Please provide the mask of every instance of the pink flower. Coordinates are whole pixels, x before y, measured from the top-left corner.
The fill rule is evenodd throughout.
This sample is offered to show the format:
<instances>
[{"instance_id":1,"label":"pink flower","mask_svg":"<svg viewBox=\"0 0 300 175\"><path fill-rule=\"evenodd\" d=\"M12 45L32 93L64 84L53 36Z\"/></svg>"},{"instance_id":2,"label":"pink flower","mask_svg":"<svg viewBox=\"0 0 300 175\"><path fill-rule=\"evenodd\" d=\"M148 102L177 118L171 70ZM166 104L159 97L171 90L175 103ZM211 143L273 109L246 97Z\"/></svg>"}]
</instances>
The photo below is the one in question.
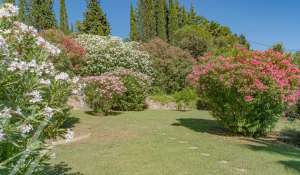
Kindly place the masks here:
<instances>
[{"instance_id":1,"label":"pink flower","mask_svg":"<svg viewBox=\"0 0 300 175\"><path fill-rule=\"evenodd\" d=\"M258 65L262 63L260 62L255 59L254 59L250 62L254 65Z\"/></svg>"},{"instance_id":2,"label":"pink flower","mask_svg":"<svg viewBox=\"0 0 300 175\"><path fill-rule=\"evenodd\" d=\"M250 102L253 101L253 97L248 95L249 96L245 96L244 99L246 102Z\"/></svg>"}]
</instances>

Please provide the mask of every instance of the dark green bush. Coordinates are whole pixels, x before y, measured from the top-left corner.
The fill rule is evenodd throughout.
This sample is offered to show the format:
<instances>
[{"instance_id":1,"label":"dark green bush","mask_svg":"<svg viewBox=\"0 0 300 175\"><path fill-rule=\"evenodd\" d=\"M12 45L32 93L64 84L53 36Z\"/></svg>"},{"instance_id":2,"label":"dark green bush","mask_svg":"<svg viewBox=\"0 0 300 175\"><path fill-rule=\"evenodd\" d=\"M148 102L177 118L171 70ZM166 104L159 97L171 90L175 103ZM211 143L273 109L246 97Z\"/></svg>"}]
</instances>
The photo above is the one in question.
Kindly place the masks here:
<instances>
[{"instance_id":1,"label":"dark green bush","mask_svg":"<svg viewBox=\"0 0 300 175\"><path fill-rule=\"evenodd\" d=\"M193 57L187 52L177 47L172 46L164 41L158 38L152 40L147 43L144 43L142 49L148 52L151 56L152 62L152 66L154 70L153 85L156 89L160 89L164 93L171 94L177 91L183 90L186 86L186 76L191 72L194 61Z\"/></svg>"},{"instance_id":2,"label":"dark green bush","mask_svg":"<svg viewBox=\"0 0 300 175\"><path fill-rule=\"evenodd\" d=\"M175 45L185 50L187 50L195 57L201 56L211 49L212 45L212 35L206 30L202 27L198 26L186 26L176 31L174 38L174 45Z\"/></svg>"},{"instance_id":3,"label":"dark green bush","mask_svg":"<svg viewBox=\"0 0 300 175\"><path fill-rule=\"evenodd\" d=\"M196 106L198 110L209 110L209 107L207 101L206 101L203 99L198 99L196 103Z\"/></svg>"},{"instance_id":4,"label":"dark green bush","mask_svg":"<svg viewBox=\"0 0 300 175\"><path fill-rule=\"evenodd\" d=\"M122 78L123 83L127 90L123 95L116 98L114 102L113 109L119 111L141 111L145 109L146 107L145 101L147 96L147 88L142 85L140 81L136 77L132 76L126 76Z\"/></svg>"}]
</instances>

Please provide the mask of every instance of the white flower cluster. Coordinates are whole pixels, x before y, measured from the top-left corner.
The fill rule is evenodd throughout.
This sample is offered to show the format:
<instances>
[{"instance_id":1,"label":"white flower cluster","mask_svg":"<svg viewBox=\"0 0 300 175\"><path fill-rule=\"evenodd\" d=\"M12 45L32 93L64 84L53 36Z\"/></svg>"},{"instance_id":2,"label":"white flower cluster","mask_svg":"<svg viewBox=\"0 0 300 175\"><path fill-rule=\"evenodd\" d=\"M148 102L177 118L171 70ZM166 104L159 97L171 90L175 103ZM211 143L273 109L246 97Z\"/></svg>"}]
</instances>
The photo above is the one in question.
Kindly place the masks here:
<instances>
[{"instance_id":1,"label":"white flower cluster","mask_svg":"<svg viewBox=\"0 0 300 175\"><path fill-rule=\"evenodd\" d=\"M4 118L8 119L12 117L11 112L12 111L11 108L9 108L5 107L0 113L0 117L3 118Z\"/></svg>"},{"instance_id":2,"label":"white flower cluster","mask_svg":"<svg viewBox=\"0 0 300 175\"><path fill-rule=\"evenodd\" d=\"M15 26L14 32L16 33L18 40L22 40L24 36L24 34L29 34L36 38L36 43L37 45L42 47L46 49L51 55L55 56L60 54L61 52L61 50L55 46L46 41L43 37L39 36L38 32L34 27L26 25L26 24L19 22L14 22L14 28Z\"/></svg>"},{"instance_id":3,"label":"white flower cluster","mask_svg":"<svg viewBox=\"0 0 300 175\"><path fill-rule=\"evenodd\" d=\"M47 63L43 62L42 64L37 64L36 60L34 60L34 59L29 62L21 61L16 58L12 61L7 63L8 65L8 70L12 72L18 71L22 71L20 72L22 73L26 71L29 71L33 73L38 73L36 74L40 76L44 74L42 73L49 75L53 75L54 73L54 67L52 63Z\"/></svg>"},{"instance_id":4,"label":"white flower cluster","mask_svg":"<svg viewBox=\"0 0 300 175\"><path fill-rule=\"evenodd\" d=\"M9 52L5 38L0 34L0 50L1 50L3 55L8 55L8 51Z\"/></svg>"},{"instance_id":5,"label":"white flower cluster","mask_svg":"<svg viewBox=\"0 0 300 175\"><path fill-rule=\"evenodd\" d=\"M65 137L65 142L67 143L71 142L74 137L74 132L70 129L68 129L66 134Z\"/></svg>"},{"instance_id":6,"label":"white flower cluster","mask_svg":"<svg viewBox=\"0 0 300 175\"><path fill-rule=\"evenodd\" d=\"M50 86L51 85L51 81L49 79L43 80L45 79L41 79L40 82L40 84Z\"/></svg>"},{"instance_id":7,"label":"white flower cluster","mask_svg":"<svg viewBox=\"0 0 300 175\"><path fill-rule=\"evenodd\" d=\"M44 111L44 116L49 120L51 120L54 114L54 109L53 109L50 107L45 107L43 113Z\"/></svg>"},{"instance_id":8,"label":"white flower cluster","mask_svg":"<svg viewBox=\"0 0 300 175\"><path fill-rule=\"evenodd\" d=\"M113 71L122 67L128 69L134 70L135 72L139 72L143 73L147 75L152 75L153 71L151 64L152 64L150 57L147 53L143 52L138 49L138 44L134 42L124 42L118 38L112 37L105 37L93 35L83 34L77 36L76 40L79 44L85 48L86 52L87 66L83 66L82 70L84 71L83 73L89 74L91 73L99 75L103 73Z\"/></svg>"},{"instance_id":9,"label":"white flower cluster","mask_svg":"<svg viewBox=\"0 0 300 175\"><path fill-rule=\"evenodd\" d=\"M59 55L61 52L61 50L55 46L46 41L45 39L39 36L38 38L37 36L37 42L36 40L37 45L44 47L50 54L56 56L54 55Z\"/></svg>"},{"instance_id":10,"label":"white flower cluster","mask_svg":"<svg viewBox=\"0 0 300 175\"><path fill-rule=\"evenodd\" d=\"M36 90L30 93L26 94L27 96L31 97L30 101L29 102L34 104L37 103L41 102L43 99L39 91Z\"/></svg>"},{"instance_id":11,"label":"white flower cluster","mask_svg":"<svg viewBox=\"0 0 300 175\"><path fill-rule=\"evenodd\" d=\"M25 124L27 125L23 125L19 127L20 131L23 135L30 133L33 129L33 126L30 124Z\"/></svg>"},{"instance_id":12,"label":"white flower cluster","mask_svg":"<svg viewBox=\"0 0 300 175\"><path fill-rule=\"evenodd\" d=\"M0 129L0 142L4 140L5 138L5 134L3 130L4 129Z\"/></svg>"},{"instance_id":13,"label":"white flower cluster","mask_svg":"<svg viewBox=\"0 0 300 175\"><path fill-rule=\"evenodd\" d=\"M19 15L18 14L18 9L19 11L18 7L14 6L14 5L9 3L5 3L1 9L0 7L0 18L7 18L15 16Z\"/></svg>"},{"instance_id":14,"label":"white flower cluster","mask_svg":"<svg viewBox=\"0 0 300 175\"><path fill-rule=\"evenodd\" d=\"M60 73L55 76L55 80L58 81L68 81L70 78L68 74L64 72L62 72Z\"/></svg>"}]
</instances>

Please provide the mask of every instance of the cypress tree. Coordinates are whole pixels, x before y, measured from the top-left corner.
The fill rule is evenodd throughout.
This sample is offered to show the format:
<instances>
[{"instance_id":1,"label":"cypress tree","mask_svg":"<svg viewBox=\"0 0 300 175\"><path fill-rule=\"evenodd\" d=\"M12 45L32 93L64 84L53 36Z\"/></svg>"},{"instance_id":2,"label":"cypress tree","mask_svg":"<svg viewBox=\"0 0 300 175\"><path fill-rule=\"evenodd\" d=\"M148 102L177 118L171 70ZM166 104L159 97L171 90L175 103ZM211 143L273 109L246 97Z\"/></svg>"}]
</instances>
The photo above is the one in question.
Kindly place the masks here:
<instances>
[{"instance_id":1,"label":"cypress tree","mask_svg":"<svg viewBox=\"0 0 300 175\"><path fill-rule=\"evenodd\" d=\"M60 28L64 33L68 33L69 31L68 17L67 12L65 1L66 0L60 0Z\"/></svg>"},{"instance_id":2,"label":"cypress tree","mask_svg":"<svg viewBox=\"0 0 300 175\"><path fill-rule=\"evenodd\" d=\"M167 39L167 32L166 25L167 27L166 14L166 1L164 0L156 0L156 11L155 15L156 19L156 35L162 39L165 40Z\"/></svg>"},{"instance_id":3,"label":"cypress tree","mask_svg":"<svg viewBox=\"0 0 300 175\"><path fill-rule=\"evenodd\" d=\"M143 40L148 40L156 36L156 27L155 12L155 8L154 1L152 0L144 0L144 4L142 9L143 27Z\"/></svg>"},{"instance_id":4,"label":"cypress tree","mask_svg":"<svg viewBox=\"0 0 300 175\"><path fill-rule=\"evenodd\" d=\"M137 21L134 7L133 6L132 2L131 1L130 8L130 37L131 41L135 41L138 40L137 25L136 23Z\"/></svg>"},{"instance_id":5,"label":"cypress tree","mask_svg":"<svg viewBox=\"0 0 300 175\"><path fill-rule=\"evenodd\" d=\"M172 43L173 41L175 31L178 29L178 14L177 10L176 5L174 2L174 0L169 0L169 14L168 21L169 19L168 24L168 37L170 42Z\"/></svg>"},{"instance_id":6,"label":"cypress tree","mask_svg":"<svg viewBox=\"0 0 300 175\"><path fill-rule=\"evenodd\" d=\"M24 0L19 0L19 11L18 20L22 22L25 22L25 24L27 19L26 8L26 1Z\"/></svg>"},{"instance_id":7,"label":"cypress tree","mask_svg":"<svg viewBox=\"0 0 300 175\"><path fill-rule=\"evenodd\" d=\"M197 15L193 2L191 4L190 11L188 17L189 15L189 19L188 24L191 25L198 23L197 22Z\"/></svg>"},{"instance_id":8,"label":"cypress tree","mask_svg":"<svg viewBox=\"0 0 300 175\"><path fill-rule=\"evenodd\" d=\"M30 18L30 23L39 30L49 29L57 27L56 26L56 19L53 10L53 1L51 0L33 0L31 1Z\"/></svg>"},{"instance_id":9,"label":"cypress tree","mask_svg":"<svg viewBox=\"0 0 300 175\"><path fill-rule=\"evenodd\" d=\"M144 32L143 25L143 12L144 12L143 8L144 0L138 0L137 2L136 17L137 24L136 29L137 27L138 40L142 40L143 38L144 33L143 30Z\"/></svg>"},{"instance_id":10,"label":"cypress tree","mask_svg":"<svg viewBox=\"0 0 300 175\"><path fill-rule=\"evenodd\" d=\"M110 34L110 26L108 22L105 14L101 8L100 4L98 0L89 0L87 9L84 15L84 19L83 22L78 25L78 29L80 32L93 34L96 35L102 35L106 36Z\"/></svg>"}]
</instances>

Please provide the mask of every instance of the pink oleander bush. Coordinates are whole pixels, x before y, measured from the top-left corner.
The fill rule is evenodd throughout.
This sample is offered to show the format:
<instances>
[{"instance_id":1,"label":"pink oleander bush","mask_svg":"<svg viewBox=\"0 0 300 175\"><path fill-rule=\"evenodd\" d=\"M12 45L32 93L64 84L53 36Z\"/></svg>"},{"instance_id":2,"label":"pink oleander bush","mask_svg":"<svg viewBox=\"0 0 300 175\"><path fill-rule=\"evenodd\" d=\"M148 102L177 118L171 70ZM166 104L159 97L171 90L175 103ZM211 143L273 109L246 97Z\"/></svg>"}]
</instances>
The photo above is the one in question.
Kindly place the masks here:
<instances>
[{"instance_id":1,"label":"pink oleander bush","mask_svg":"<svg viewBox=\"0 0 300 175\"><path fill-rule=\"evenodd\" d=\"M201 65L195 66L192 72L188 77L189 81L197 87L200 95L208 104L213 116L234 132L252 136L259 136L268 133L274 126L283 113L287 106L295 104L298 100L300 93L299 89L300 77L300 71L292 62L290 56L270 50L266 51L249 51L244 49L240 49L230 57L225 57L221 56L217 57L207 56L200 59Z\"/></svg>"},{"instance_id":2,"label":"pink oleander bush","mask_svg":"<svg viewBox=\"0 0 300 175\"><path fill-rule=\"evenodd\" d=\"M87 84L84 91L86 104L87 103L94 111L95 112L102 112L106 115L108 115L111 111L114 100L119 96L123 95L126 91L126 87L124 85L122 81L119 77L111 75L103 75L101 76L96 76L86 77L82 80Z\"/></svg>"},{"instance_id":3,"label":"pink oleander bush","mask_svg":"<svg viewBox=\"0 0 300 175\"><path fill-rule=\"evenodd\" d=\"M122 96L118 96L115 100L113 105L113 109L119 111L141 111L145 109L146 107L146 98L148 95L151 85L151 77L148 76L142 73L131 71L133 70L127 69L121 68L121 69L111 72L103 74L105 75L116 76L120 78L127 90L126 91Z\"/></svg>"}]
</instances>

